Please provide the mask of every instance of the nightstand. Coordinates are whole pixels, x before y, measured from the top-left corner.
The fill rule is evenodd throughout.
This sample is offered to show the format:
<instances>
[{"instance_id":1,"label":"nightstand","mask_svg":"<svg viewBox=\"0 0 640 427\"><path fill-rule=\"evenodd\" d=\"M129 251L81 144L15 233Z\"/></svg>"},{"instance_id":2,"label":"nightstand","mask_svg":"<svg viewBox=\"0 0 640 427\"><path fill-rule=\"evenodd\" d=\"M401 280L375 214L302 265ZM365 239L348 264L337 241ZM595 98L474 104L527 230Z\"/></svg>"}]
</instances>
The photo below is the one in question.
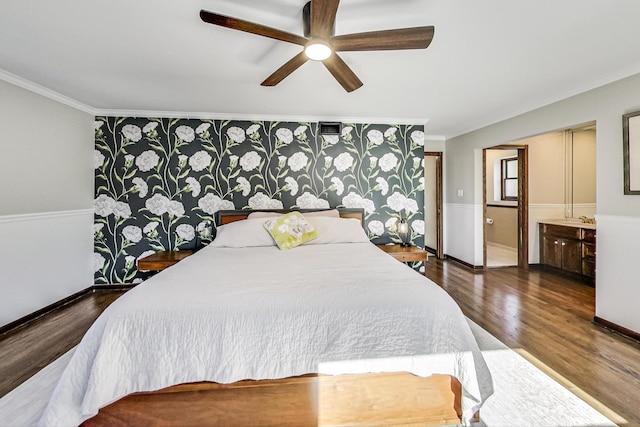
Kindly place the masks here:
<instances>
[{"instance_id":1,"label":"nightstand","mask_svg":"<svg viewBox=\"0 0 640 427\"><path fill-rule=\"evenodd\" d=\"M151 270L158 271L163 270L175 264L185 258L193 254L193 250L182 250L178 251L160 251L138 260L137 264L138 270Z\"/></svg>"},{"instance_id":2,"label":"nightstand","mask_svg":"<svg viewBox=\"0 0 640 427\"><path fill-rule=\"evenodd\" d=\"M410 246L406 247L398 244L387 245L381 244L376 246L399 261L406 263L411 262L424 262L425 269L424 273L426 276L426 270L428 257L428 253L427 251L416 246Z\"/></svg>"}]
</instances>

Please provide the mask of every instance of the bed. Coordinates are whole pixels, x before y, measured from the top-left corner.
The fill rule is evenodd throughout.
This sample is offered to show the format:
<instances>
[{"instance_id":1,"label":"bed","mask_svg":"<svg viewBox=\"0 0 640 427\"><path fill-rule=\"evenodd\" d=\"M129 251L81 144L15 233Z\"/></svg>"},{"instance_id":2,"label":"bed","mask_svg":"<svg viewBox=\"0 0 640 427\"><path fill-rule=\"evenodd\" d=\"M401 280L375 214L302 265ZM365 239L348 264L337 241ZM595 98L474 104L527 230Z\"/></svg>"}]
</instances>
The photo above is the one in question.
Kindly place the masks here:
<instances>
[{"instance_id":1,"label":"bed","mask_svg":"<svg viewBox=\"0 0 640 427\"><path fill-rule=\"evenodd\" d=\"M219 212L217 236L212 244L130 290L105 310L81 341L60 380L41 419L40 425L90 425L108 425L109 408L132 397L160 398L160 402L186 400L191 408L199 408L194 400L207 399L205 392L233 387L258 389L253 385L290 387L294 397L300 393L295 384L313 388L314 401L307 406L314 424L343 424L351 415L336 418L326 410L350 398L349 382L357 385L372 381L404 381L400 387L409 391L411 382L422 381L417 388L432 387L431 394L454 393L442 406L453 409L459 419L439 418L439 422L471 422L492 390L491 377L464 316L453 300L438 286L404 264L399 263L369 242L361 226L362 212L344 211L341 219L302 212L318 233L318 237L293 249L281 250L263 234L265 218L247 218L249 212ZM203 410L215 410L215 404L204 404Z\"/></svg>"}]
</instances>

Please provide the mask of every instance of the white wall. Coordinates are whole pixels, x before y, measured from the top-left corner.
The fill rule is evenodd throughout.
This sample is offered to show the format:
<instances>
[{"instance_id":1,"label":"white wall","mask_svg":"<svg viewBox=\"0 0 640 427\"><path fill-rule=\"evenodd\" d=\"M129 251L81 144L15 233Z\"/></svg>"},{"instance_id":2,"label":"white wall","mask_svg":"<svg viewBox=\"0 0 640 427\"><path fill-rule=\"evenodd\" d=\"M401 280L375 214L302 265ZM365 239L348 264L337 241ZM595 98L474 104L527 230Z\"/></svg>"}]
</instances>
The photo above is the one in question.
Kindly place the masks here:
<instances>
[{"instance_id":1,"label":"white wall","mask_svg":"<svg viewBox=\"0 0 640 427\"><path fill-rule=\"evenodd\" d=\"M528 180L529 186L528 225L529 253L529 263L539 263L539 219L565 218L567 185L566 177L568 173L566 157L565 132L552 132L518 141L528 146L529 168ZM594 175L595 167L590 171Z\"/></svg>"},{"instance_id":2,"label":"white wall","mask_svg":"<svg viewBox=\"0 0 640 427\"><path fill-rule=\"evenodd\" d=\"M638 254L638 240L640 233L640 196L624 196L623 191L622 114L640 110L640 78L639 74L504 121L446 141L447 187L444 200L449 204L477 206L481 201L481 184L478 198L477 182L482 182L482 160L478 159L477 152L484 148L551 131L564 129L596 120L596 161L598 217L606 218L606 223L598 224L596 287L596 315L629 329L640 332L640 315L637 309L640 304L640 278L634 273L635 267L629 254ZM446 225L446 239L450 246L447 253L465 255L462 260L477 265L477 253L482 251L482 240L477 238L475 231L482 228L482 221L475 218L474 209L459 209L460 225L448 218ZM616 233L617 228L607 225L620 222L625 224L627 233ZM456 189L464 189L462 198L457 196ZM611 295L615 295L615 304ZM629 260L623 262L613 260Z\"/></svg>"},{"instance_id":3,"label":"white wall","mask_svg":"<svg viewBox=\"0 0 640 427\"><path fill-rule=\"evenodd\" d=\"M0 326L9 323L92 285L93 281L92 257L93 249L93 115L78 110L4 81L0 82Z\"/></svg>"}]
</instances>

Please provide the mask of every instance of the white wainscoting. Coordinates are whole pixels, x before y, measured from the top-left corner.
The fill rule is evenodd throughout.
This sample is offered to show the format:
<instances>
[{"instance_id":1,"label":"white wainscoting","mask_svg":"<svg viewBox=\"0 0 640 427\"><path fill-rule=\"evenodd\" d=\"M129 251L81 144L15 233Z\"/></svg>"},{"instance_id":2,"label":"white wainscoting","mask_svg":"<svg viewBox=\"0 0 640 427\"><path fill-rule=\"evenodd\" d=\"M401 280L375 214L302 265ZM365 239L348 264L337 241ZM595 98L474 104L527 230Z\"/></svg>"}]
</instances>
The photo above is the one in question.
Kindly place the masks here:
<instances>
[{"instance_id":1,"label":"white wainscoting","mask_svg":"<svg viewBox=\"0 0 640 427\"><path fill-rule=\"evenodd\" d=\"M640 259L640 217L634 217L607 215L596 215L597 225L596 290L596 316L640 334L640 276L638 268L638 263Z\"/></svg>"},{"instance_id":2,"label":"white wainscoting","mask_svg":"<svg viewBox=\"0 0 640 427\"><path fill-rule=\"evenodd\" d=\"M71 211L0 216L0 316L0 325L5 325L93 285L93 209L84 209Z\"/></svg>"},{"instance_id":3,"label":"white wainscoting","mask_svg":"<svg viewBox=\"0 0 640 427\"><path fill-rule=\"evenodd\" d=\"M594 217L597 211L597 203L585 203L581 204L573 203L573 217L578 218L582 216L590 217Z\"/></svg>"},{"instance_id":4,"label":"white wainscoting","mask_svg":"<svg viewBox=\"0 0 640 427\"><path fill-rule=\"evenodd\" d=\"M483 216L483 209L482 204L460 204L446 203L445 208L445 254L475 266L483 266L483 230L482 226Z\"/></svg>"}]
</instances>

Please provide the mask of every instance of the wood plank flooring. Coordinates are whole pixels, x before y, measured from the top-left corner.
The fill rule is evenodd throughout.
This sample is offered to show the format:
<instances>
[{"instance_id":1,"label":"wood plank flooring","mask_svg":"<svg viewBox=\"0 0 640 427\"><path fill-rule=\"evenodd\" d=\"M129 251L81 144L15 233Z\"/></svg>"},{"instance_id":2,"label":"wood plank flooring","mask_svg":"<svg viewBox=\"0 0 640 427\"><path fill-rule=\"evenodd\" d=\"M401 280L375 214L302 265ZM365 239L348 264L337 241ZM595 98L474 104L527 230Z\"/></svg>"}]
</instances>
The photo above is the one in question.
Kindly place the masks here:
<instances>
[{"instance_id":1,"label":"wood plank flooring","mask_svg":"<svg viewBox=\"0 0 640 427\"><path fill-rule=\"evenodd\" d=\"M427 276L447 290L458 303L466 315L511 348L525 350L589 395L625 419L627 425L640 425L640 344L595 325L591 322L594 312L594 289L566 277L534 268L527 271L512 267L474 271L454 262L436 260L430 256L427 266ZM0 396L5 394L72 347L77 344L94 319L113 301L122 295L123 291L98 291L58 311L48 314L26 326L0 336Z\"/></svg>"},{"instance_id":2,"label":"wood plank flooring","mask_svg":"<svg viewBox=\"0 0 640 427\"><path fill-rule=\"evenodd\" d=\"M106 290L98 290L63 307L19 328L0 335L0 398L79 343L82 337L101 312L112 302L124 293L124 291Z\"/></svg>"},{"instance_id":3,"label":"wood plank flooring","mask_svg":"<svg viewBox=\"0 0 640 427\"><path fill-rule=\"evenodd\" d=\"M626 420L629 425L640 426L640 343L626 338L593 324L595 300L594 288L561 275L534 267L527 271L512 267L489 269L485 271L475 271L462 267L454 262L430 261L427 276L440 285L458 302L466 316L477 323L512 349L523 349Z\"/></svg>"}]
</instances>

